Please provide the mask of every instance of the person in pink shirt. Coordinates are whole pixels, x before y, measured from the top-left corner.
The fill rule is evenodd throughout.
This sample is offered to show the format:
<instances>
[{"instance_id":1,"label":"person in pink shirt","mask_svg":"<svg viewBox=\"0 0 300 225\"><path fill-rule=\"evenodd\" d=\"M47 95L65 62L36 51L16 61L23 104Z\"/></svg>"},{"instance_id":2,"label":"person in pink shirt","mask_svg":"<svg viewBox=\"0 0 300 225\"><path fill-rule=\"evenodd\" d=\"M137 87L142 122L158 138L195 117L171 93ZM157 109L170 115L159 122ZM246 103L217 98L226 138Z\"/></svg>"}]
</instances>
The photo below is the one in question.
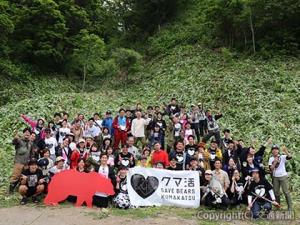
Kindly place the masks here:
<instances>
[{"instance_id":1,"label":"person in pink shirt","mask_svg":"<svg viewBox=\"0 0 300 225\"><path fill-rule=\"evenodd\" d=\"M45 132L44 121L45 123L44 119L40 118L37 121L33 120L27 116L23 114L21 114L21 118L28 124L31 126L33 132L35 132L39 139L45 139L46 134Z\"/></svg>"}]
</instances>

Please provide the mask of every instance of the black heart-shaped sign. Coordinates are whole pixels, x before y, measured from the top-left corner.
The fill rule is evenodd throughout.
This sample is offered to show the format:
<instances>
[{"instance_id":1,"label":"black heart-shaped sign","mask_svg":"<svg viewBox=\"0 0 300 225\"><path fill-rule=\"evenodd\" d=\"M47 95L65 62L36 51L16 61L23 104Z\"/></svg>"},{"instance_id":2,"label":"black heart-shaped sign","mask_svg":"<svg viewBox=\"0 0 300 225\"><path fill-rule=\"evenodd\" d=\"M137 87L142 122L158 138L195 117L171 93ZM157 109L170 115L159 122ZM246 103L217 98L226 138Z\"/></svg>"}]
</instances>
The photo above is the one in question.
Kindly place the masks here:
<instances>
[{"instance_id":1,"label":"black heart-shaped sign","mask_svg":"<svg viewBox=\"0 0 300 225\"><path fill-rule=\"evenodd\" d=\"M132 187L138 195L145 199L146 198L152 195L156 190L158 188L159 182L157 178L152 176L148 176L146 180L143 175L139 174L133 174L131 178L131 185Z\"/></svg>"}]
</instances>

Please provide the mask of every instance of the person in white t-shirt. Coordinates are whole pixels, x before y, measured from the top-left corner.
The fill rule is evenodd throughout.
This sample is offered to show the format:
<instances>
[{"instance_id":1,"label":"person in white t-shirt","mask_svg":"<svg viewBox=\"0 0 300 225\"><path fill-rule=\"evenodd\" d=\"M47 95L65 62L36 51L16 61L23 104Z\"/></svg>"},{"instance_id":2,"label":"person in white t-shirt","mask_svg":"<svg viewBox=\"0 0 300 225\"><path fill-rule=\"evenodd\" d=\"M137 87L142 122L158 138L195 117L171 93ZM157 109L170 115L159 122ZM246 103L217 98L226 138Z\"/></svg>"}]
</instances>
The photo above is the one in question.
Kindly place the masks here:
<instances>
[{"instance_id":1,"label":"person in white t-shirt","mask_svg":"<svg viewBox=\"0 0 300 225\"><path fill-rule=\"evenodd\" d=\"M100 156L100 163L99 167L95 169L96 172L105 176L105 177L110 179L113 186L115 187L116 185L116 177L114 172L114 168L109 166L107 163L108 163L108 156L106 153L102 153ZM96 192L94 196L93 197L93 205L97 206L99 208L106 208L108 207L108 203L109 197L107 194L100 192Z\"/></svg>"},{"instance_id":2,"label":"person in white t-shirt","mask_svg":"<svg viewBox=\"0 0 300 225\"><path fill-rule=\"evenodd\" d=\"M287 160L291 159L292 157L285 146L283 146L282 151L286 154L279 154L279 146L275 145L271 147L272 155L269 160L268 164L271 172L272 172L272 178L274 191L276 199L277 202L280 203L280 187L281 187L286 199L288 207L288 210L292 210L292 204L291 197L289 191L289 184L288 175L286 171L286 164Z\"/></svg>"},{"instance_id":3,"label":"person in white t-shirt","mask_svg":"<svg viewBox=\"0 0 300 225\"><path fill-rule=\"evenodd\" d=\"M95 122L94 118L90 118L88 121L87 125L85 126L84 133L85 138L86 136L90 136L94 138L99 136L101 132L101 130L99 126L95 126L94 124Z\"/></svg>"},{"instance_id":4,"label":"person in white t-shirt","mask_svg":"<svg viewBox=\"0 0 300 225\"><path fill-rule=\"evenodd\" d=\"M132 120L131 128L131 132L135 140L135 144L137 147L137 143L140 142L142 143L142 147L144 147L146 144L145 133L145 129L148 124L149 124L149 120L142 118L142 114L141 111L137 111L136 114L136 118Z\"/></svg>"},{"instance_id":5,"label":"person in white t-shirt","mask_svg":"<svg viewBox=\"0 0 300 225\"><path fill-rule=\"evenodd\" d=\"M94 125L100 128L101 130L102 128L102 124L103 120L101 118L99 113L94 113L94 118L93 116L95 123L94 121Z\"/></svg>"},{"instance_id":6,"label":"person in white t-shirt","mask_svg":"<svg viewBox=\"0 0 300 225\"><path fill-rule=\"evenodd\" d=\"M49 149L50 153L50 157L54 162L56 158L55 152L55 149L58 145L56 138L54 138L51 134L51 130L50 128L46 128L45 131L46 136L45 137L45 141L44 139L47 148Z\"/></svg>"},{"instance_id":7,"label":"person in white t-shirt","mask_svg":"<svg viewBox=\"0 0 300 225\"><path fill-rule=\"evenodd\" d=\"M60 144L62 143L64 138L65 138L67 134L70 134L70 128L68 126L68 122L65 118L61 123L62 128L61 126L59 129L59 138L58 143Z\"/></svg>"}]
</instances>

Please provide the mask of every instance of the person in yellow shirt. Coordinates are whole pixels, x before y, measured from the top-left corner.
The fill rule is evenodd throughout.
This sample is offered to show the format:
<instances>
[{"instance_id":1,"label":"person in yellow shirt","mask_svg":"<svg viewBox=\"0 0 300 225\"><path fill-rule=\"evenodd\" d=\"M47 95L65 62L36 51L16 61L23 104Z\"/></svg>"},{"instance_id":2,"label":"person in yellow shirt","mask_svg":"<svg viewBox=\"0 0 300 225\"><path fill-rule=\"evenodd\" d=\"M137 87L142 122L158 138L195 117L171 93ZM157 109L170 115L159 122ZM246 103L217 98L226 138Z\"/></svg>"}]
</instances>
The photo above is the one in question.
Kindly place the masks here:
<instances>
[{"instance_id":1,"label":"person in yellow shirt","mask_svg":"<svg viewBox=\"0 0 300 225\"><path fill-rule=\"evenodd\" d=\"M137 164L138 166L150 168L152 167L151 162L151 150L147 147L145 147L139 160Z\"/></svg>"}]
</instances>

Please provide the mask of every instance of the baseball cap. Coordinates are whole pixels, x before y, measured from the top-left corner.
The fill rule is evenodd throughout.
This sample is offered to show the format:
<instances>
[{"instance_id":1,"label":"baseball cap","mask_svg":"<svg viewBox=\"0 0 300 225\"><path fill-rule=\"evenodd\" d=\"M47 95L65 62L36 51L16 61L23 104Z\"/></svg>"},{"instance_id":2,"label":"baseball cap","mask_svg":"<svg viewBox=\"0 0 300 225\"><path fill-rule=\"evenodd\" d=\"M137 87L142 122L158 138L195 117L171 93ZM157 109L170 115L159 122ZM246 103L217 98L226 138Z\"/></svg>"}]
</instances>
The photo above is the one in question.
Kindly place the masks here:
<instances>
[{"instance_id":1,"label":"baseball cap","mask_svg":"<svg viewBox=\"0 0 300 225\"><path fill-rule=\"evenodd\" d=\"M147 157L146 156L142 156L141 155L140 160L147 160Z\"/></svg>"},{"instance_id":2,"label":"baseball cap","mask_svg":"<svg viewBox=\"0 0 300 225\"><path fill-rule=\"evenodd\" d=\"M275 144L275 146L274 144L271 148L271 150L275 149L279 149L279 146Z\"/></svg>"},{"instance_id":3,"label":"baseball cap","mask_svg":"<svg viewBox=\"0 0 300 225\"><path fill-rule=\"evenodd\" d=\"M72 133L68 133L68 134L65 135L67 136L71 136L75 137L76 136Z\"/></svg>"},{"instance_id":4,"label":"baseball cap","mask_svg":"<svg viewBox=\"0 0 300 225\"><path fill-rule=\"evenodd\" d=\"M85 139L81 138L80 138L78 142L79 143L85 142Z\"/></svg>"},{"instance_id":5,"label":"baseball cap","mask_svg":"<svg viewBox=\"0 0 300 225\"><path fill-rule=\"evenodd\" d=\"M211 170L207 170L206 169L205 174L212 175L212 171Z\"/></svg>"},{"instance_id":6,"label":"baseball cap","mask_svg":"<svg viewBox=\"0 0 300 225\"><path fill-rule=\"evenodd\" d=\"M65 160L62 156L58 156L56 159L56 162L65 161Z\"/></svg>"},{"instance_id":7,"label":"baseball cap","mask_svg":"<svg viewBox=\"0 0 300 225\"><path fill-rule=\"evenodd\" d=\"M253 168L250 172L252 173L255 172L259 172L259 169L257 167Z\"/></svg>"},{"instance_id":8,"label":"baseball cap","mask_svg":"<svg viewBox=\"0 0 300 225\"><path fill-rule=\"evenodd\" d=\"M37 161L37 165L41 167L48 166L49 162L50 161L46 158L41 158L41 159Z\"/></svg>"},{"instance_id":9,"label":"baseball cap","mask_svg":"<svg viewBox=\"0 0 300 225\"><path fill-rule=\"evenodd\" d=\"M216 139L214 137L211 141L211 143L217 143Z\"/></svg>"}]
</instances>

